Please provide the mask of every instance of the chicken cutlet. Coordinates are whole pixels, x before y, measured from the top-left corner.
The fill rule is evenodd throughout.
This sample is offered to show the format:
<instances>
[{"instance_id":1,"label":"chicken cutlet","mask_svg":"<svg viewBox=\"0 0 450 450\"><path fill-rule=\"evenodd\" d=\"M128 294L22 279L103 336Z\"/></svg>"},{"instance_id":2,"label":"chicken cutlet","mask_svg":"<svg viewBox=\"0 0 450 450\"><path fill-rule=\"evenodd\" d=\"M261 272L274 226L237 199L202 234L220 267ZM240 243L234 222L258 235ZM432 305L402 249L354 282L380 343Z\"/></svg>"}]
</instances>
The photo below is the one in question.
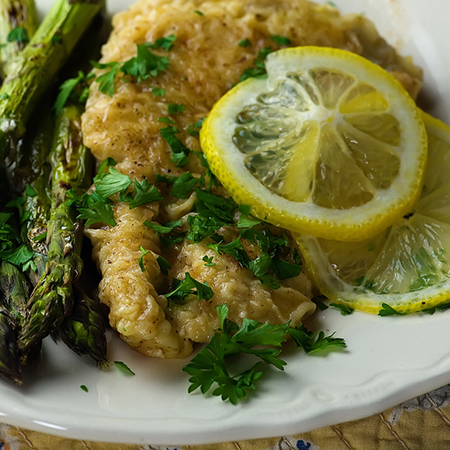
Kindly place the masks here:
<instances>
[{"instance_id":1,"label":"chicken cutlet","mask_svg":"<svg viewBox=\"0 0 450 450\"><path fill-rule=\"evenodd\" d=\"M176 36L171 50L157 49L155 53L169 58L169 66L154 77L139 81L117 75L113 95L101 92L98 83L93 83L82 120L84 141L100 163L110 156L116 161L116 169L134 179L145 180L158 186L164 199L132 208L117 197L113 205L116 226L99 225L87 227L86 233L93 243L93 258L97 262L102 278L99 287L99 297L109 308L109 323L131 347L145 355L163 358L183 358L191 353L194 343L207 343L219 325L215 307L227 302L230 319L238 323L247 318L262 322L299 324L314 312L313 289L306 270L276 281L260 276L232 254L218 251L217 243L230 244L238 239L249 263L264 254L259 240L241 234L236 222L242 214L237 209L232 211L233 219L203 238L195 238L190 226L198 215L199 192L194 189L182 198L172 195L168 180L190 173L199 180L211 180L202 158L198 137L188 129L207 115L216 101L241 79L243 73L250 73L263 53L278 49L287 42L292 46L313 45L343 48L364 56L391 72L415 98L422 84L422 72L410 59L402 57L380 37L372 23L361 15L341 15L336 8L302 0L141 0L114 17L111 37L103 49L101 63L122 62L136 56L137 44L154 43L163 37ZM298 265L299 257L289 233L266 224L255 227L256 235L269 237L278 244L277 255L287 264ZM188 275L199 283L208 286L215 295L206 299L192 294L181 300L169 294ZM176 137L190 152L183 166L173 160L173 150L161 130L168 125L176 128ZM169 243L159 231L145 224L167 225L179 220L178 239ZM222 187L213 185L211 194L230 200ZM179 109L169 114L169 105L183 105ZM161 267L161 257L169 264Z\"/></svg>"}]
</instances>

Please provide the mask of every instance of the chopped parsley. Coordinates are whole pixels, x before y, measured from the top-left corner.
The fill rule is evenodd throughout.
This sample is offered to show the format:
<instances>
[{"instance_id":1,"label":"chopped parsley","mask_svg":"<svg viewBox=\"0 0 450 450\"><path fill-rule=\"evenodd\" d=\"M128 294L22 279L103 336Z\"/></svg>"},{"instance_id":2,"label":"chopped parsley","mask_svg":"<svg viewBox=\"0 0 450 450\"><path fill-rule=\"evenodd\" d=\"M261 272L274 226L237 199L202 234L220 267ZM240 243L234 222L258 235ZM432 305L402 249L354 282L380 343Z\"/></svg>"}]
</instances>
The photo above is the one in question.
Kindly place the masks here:
<instances>
[{"instance_id":1,"label":"chopped parsley","mask_svg":"<svg viewBox=\"0 0 450 450\"><path fill-rule=\"evenodd\" d=\"M37 193L33 187L31 185L27 184L25 189L24 194L25 195L29 197L34 197L38 194Z\"/></svg>"},{"instance_id":2,"label":"chopped parsley","mask_svg":"<svg viewBox=\"0 0 450 450\"><path fill-rule=\"evenodd\" d=\"M345 316L348 315L352 314L354 312L354 308L341 304L335 303L330 303L330 306L332 306L337 309L340 310L341 315Z\"/></svg>"},{"instance_id":3,"label":"chopped parsley","mask_svg":"<svg viewBox=\"0 0 450 450\"><path fill-rule=\"evenodd\" d=\"M274 51L270 46L268 46L261 49L253 63L253 66L248 68L244 70L239 81L241 82L251 77L256 78L267 78L267 74L265 66L265 60L268 54Z\"/></svg>"},{"instance_id":4,"label":"chopped parsley","mask_svg":"<svg viewBox=\"0 0 450 450\"><path fill-rule=\"evenodd\" d=\"M115 168L116 162L111 158L107 158L100 166L97 174L94 178L95 191L90 194L86 193L79 197L71 190L67 191L67 196L77 207L79 213L78 218L86 220L86 227L98 223L105 223L111 226L117 225L113 213L111 196L119 193L119 200L128 203L130 209L146 204L162 200L162 196L157 187L151 184L145 178L141 181L136 179L132 180L128 175L124 175ZM131 193L129 190L132 185Z\"/></svg>"},{"instance_id":5,"label":"chopped parsley","mask_svg":"<svg viewBox=\"0 0 450 450\"><path fill-rule=\"evenodd\" d=\"M204 121L206 118L207 117L203 117L195 123L190 125L186 128L186 131L192 136L198 136L201 129Z\"/></svg>"},{"instance_id":6,"label":"chopped parsley","mask_svg":"<svg viewBox=\"0 0 450 450\"><path fill-rule=\"evenodd\" d=\"M378 313L379 316L386 316L399 315L403 315L406 313L399 312L386 303L382 303L382 308Z\"/></svg>"},{"instance_id":7,"label":"chopped parsley","mask_svg":"<svg viewBox=\"0 0 450 450\"><path fill-rule=\"evenodd\" d=\"M121 201L127 201L129 204L129 208L132 209L145 204L151 203L162 200L163 198L156 186L150 184L147 179L144 178L140 183L136 178L133 182L134 189L132 193L122 194L120 198Z\"/></svg>"},{"instance_id":8,"label":"chopped parsley","mask_svg":"<svg viewBox=\"0 0 450 450\"><path fill-rule=\"evenodd\" d=\"M181 132L174 126L172 125L160 129L160 134L163 139L168 143L172 151L171 160L176 166L181 167L186 165L189 161L189 156L190 151L181 141L176 135Z\"/></svg>"},{"instance_id":9,"label":"chopped parsley","mask_svg":"<svg viewBox=\"0 0 450 450\"><path fill-rule=\"evenodd\" d=\"M85 220L85 226L88 226L99 223L104 223L113 227L116 225L113 210L111 205L111 201L100 196L95 191L91 194L84 193L82 197L78 197L73 190L69 190L66 195L72 202L72 204L76 205L79 215L77 217L82 220Z\"/></svg>"},{"instance_id":10,"label":"chopped parsley","mask_svg":"<svg viewBox=\"0 0 450 450\"><path fill-rule=\"evenodd\" d=\"M213 256L209 257L206 254L201 260L205 262L204 266L208 267L212 267L216 265L217 264L213 263Z\"/></svg>"},{"instance_id":11,"label":"chopped parsley","mask_svg":"<svg viewBox=\"0 0 450 450\"><path fill-rule=\"evenodd\" d=\"M246 39L240 40L238 43L239 46L244 48L252 45L249 39L248 38Z\"/></svg>"},{"instance_id":12,"label":"chopped parsley","mask_svg":"<svg viewBox=\"0 0 450 450\"><path fill-rule=\"evenodd\" d=\"M158 73L167 70L169 63L169 58L157 55L151 52L145 45L137 44L137 56L132 58L121 65L120 69L124 74L137 79L138 84L151 76L156 77Z\"/></svg>"},{"instance_id":13,"label":"chopped parsley","mask_svg":"<svg viewBox=\"0 0 450 450\"><path fill-rule=\"evenodd\" d=\"M165 90L164 88L160 88L152 87L151 90L154 97L163 96L165 95Z\"/></svg>"},{"instance_id":14,"label":"chopped parsley","mask_svg":"<svg viewBox=\"0 0 450 450\"><path fill-rule=\"evenodd\" d=\"M79 71L77 77L68 79L61 84L57 98L54 107L55 114L58 115L62 110L66 104L69 98L76 102L82 103L83 104L86 100L89 93L89 81L96 76L91 72L86 75L81 71Z\"/></svg>"},{"instance_id":15,"label":"chopped parsley","mask_svg":"<svg viewBox=\"0 0 450 450\"><path fill-rule=\"evenodd\" d=\"M213 388L212 395L221 397L223 401L229 400L233 405L246 398L248 394L256 388L256 381L263 375L262 364L271 365L283 372L286 362L280 358L282 344L286 339L286 334L290 335L297 346L302 348L307 353L314 353L327 348L342 348L346 346L343 339L333 337L333 335L326 337L324 333L310 333L302 326L297 328L291 327L289 322L277 325L267 324L244 318L241 328L227 317L229 312L227 305L223 304L216 307L220 323L220 327L211 340L182 370L190 375L188 392L192 392L199 388L204 395ZM251 355L260 360L245 370L236 374L232 374L229 356L238 355Z\"/></svg>"},{"instance_id":16,"label":"chopped parsley","mask_svg":"<svg viewBox=\"0 0 450 450\"><path fill-rule=\"evenodd\" d=\"M169 66L169 57L157 55L149 50L152 49L163 49L167 51L172 48L173 43L177 38L173 35L159 39L153 44L149 43L141 44L137 44L137 55L122 63L118 62L102 63L91 61L91 64L98 69L105 70L104 73L96 78L95 82L99 84L99 89L102 93L113 96L115 87L115 80L119 72L123 73L124 75L136 80L139 83L151 77L156 77L159 73L167 70ZM152 91L152 92L161 95L161 90Z\"/></svg>"},{"instance_id":17,"label":"chopped parsley","mask_svg":"<svg viewBox=\"0 0 450 450\"><path fill-rule=\"evenodd\" d=\"M182 225L182 219L180 219L175 221L169 222L165 225L162 225L158 223L147 220L144 223L147 227L159 233L165 234L169 233L174 229Z\"/></svg>"},{"instance_id":18,"label":"chopped parsley","mask_svg":"<svg viewBox=\"0 0 450 450\"><path fill-rule=\"evenodd\" d=\"M89 388L88 390L87 386L83 385L80 385L80 387L83 391L88 392L89 392Z\"/></svg>"},{"instance_id":19,"label":"chopped parsley","mask_svg":"<svg viewBox=\"0 0 450 450\"><path fill-rule=\"evenodd\" d=\"M191 295L197 295L197 299L199 302L202 298L207 301L213 297L214 293L210 287L205 283L203 284L192 278L190 274L187 271L185 274L185 278L181 280L174 278L172 284L173 290L164 295L174 301L180 301L184 300Z\"/></svg>"},{"instance_id":20,"label":"chopped parsley","mask_svg":"<svg viewBox=\"0 0 450 450\"><path fill-rule=\"evenodd\" d=\"M23 271L30 269L33 270L37 270L34 261L35 253L25 244L21 240L19 235L10 223L13 223L14 215L11 213L4 213L0 213L0 259L15 265Z\"/></svg>"},{"instance_id":21,"label":"chopped parsley","mask_svg":"<svg viewBox=\"0 0 450 450\"><path fill-rule=\"evenodd\" d=\"M95 189L96 193L103 198L107 198L115 194L128 189L128 187L133 183L129 176L121 173L116 169L112 166L110 166L108 172L99 172L94 179Z\"/></svg>"},{"instance_id":22,"label":"chopped parsley","mask_svg":"<svg viewBox=\"0 0 450 450\"><path fill-rule=\"evenodd\" d=\"M324 300L328 300L327 299L325 296L321 295L314 297L311 299L313 303L315 303L318 308L322 311L328 309L328 305L324 303L323 299Z\"/></svg>"},{"instance_id":23,"label":"chopped parsley","mask_svg":"<svg viewBox=\"0 0 450 450\"><path fill-rule=\"evenodd\" d=\"M188 197L193 190L199 183L199 178L195 177L189 172L186 172L176 178L173 184L171 195L178 198L184 199Z\"/></svg>"},{"instance_id":24,"label":"chopped parsley","mask_svg":"<svg viewBox=\"0 0 450 450\"><path fill-rule=\"evenodd\" d=\"M276 35L270 36L270 38L276 43L281 46L286 46L291 44L291 43L290 39L284 36Z\"/></svg>"},{"instance_id":25,"label":"chopped parsley","mask_svg":"<svg viewBox=\"0 0 450 450\"><path fill-rule=\"evenodd\" d=\"M149 48L156 50L161 48L167 51L171 50L177 38L176 35L172 34L171 35L157 39L154 44L150 43L145 43L144 45Z\"/></svg>"},{"instance_id":26,"label":"chopped parsley","mask_svg":"<svg viewBox=\"0 0 450 450\"><path fill-rule=\"evenodd\" d=\"M189 228L187 235L172 232L177 226L164 225L148 222L144 223L159 233L162 244L168 246L185 239L197 244L208 238L213 240L206 245L220 254L226 254L232 256L244 268L250 269L257 278L264 284L275 289L280 288L280 280L298 276L302 269L302 262L297 250L292 249L286 235L279 236L272 233L266 223L249 215L250 207L246 205L237 205L232 198L227 198L216 194L211 191L212 186L216 185L217 181L208 166L206 160L201 159L206 169L205 175L210 178L208 183L204 175L197 177L187 171L179 176L157 176L157 183L165 183L172 188L170 196L185 199L194 192L196 197L191 214L187 216L186 223ZM223 237L218 234L221 228L228 225L237 226L240 234L231 242L223 242ZM254 244L258 245L262 251L258 257L252 260L245 249L244 240L248 240ZM195 152L197 157L205 156Z\"/></svg>"},{"instance_id":27,"label":"chopped parsley","mask_svg":"<svg viewBox=\"0 0 450 450\"><path fill-rule=\"evenodd\" d=\"M117 62L105 63L100 63L93 61L90 63L94 66L92 67L103 70L107 71L101 75L96 77L95 82L99 84L99 90L103 93L111 96L114 94L115 84L115 79L119 70L121 64Z\"/></svg>"},{"instance_id":28,"label":"chopped parsley","mask_svg":"<svg viewBox=\"0 0 450 450\"><path fill-rule=\"evenodd\" d=\"M115 366L123 373L126 375L135 375L135 374L124 362L120 361L114 361Z\"/></svg>"},{"instance_id":29,"label":"chopped parsley","mask_svg":"<svg viewBox=\"0 0 450 450\"><path fill-rule=\"evenodd\" d=\"M168 103L168 113L171 114L181 113L185 111L186 110L186 106L181 104L176 104Z\"/></svg>"},{"instance_id":30,"label":"chopped parsley","mask_svg":"<svg viewBox=\"0 0 450 450\"><path fill-rule=\"evenodd\" d=\"M10 31L7 37L7 42L16 42L21 44L25 44L29 42L29 37L26 29L22 27L18 26L20 27L16 27Z\"/></svg>"},{"instance_id":31,"label":"chopped parsley","mask_svg":"<svg viewBox=\"0 0 450 450\"><path fill-rule=\"evenodd\" d=\"M143 260L144 256L151 252L149 251L148 251L144 248L141 245L140 249L141 255L138 260L138 264L142 272L145 272L146 269L145 268Z\"/></svg>"},{"instance_id":32,"label":"chopped parsley","mask_svg":"<svg viewBox=\"0 0 450 450\"><path fill-rule=\"evenodd\" d=\"M157 119L157 122L164 123L172 125L176 125L176 123L172 118L165 116L166 117L161 117Z\"/></svg>"},{"instance_id":33,"label":"chopped parsley","mask_svg":"<svg viewBox=\"0 0 450 450\"><path fill-rule=\"evenodd\" d=\"M170 270L171 266L171 264L165 258L160 255L160 256L157 257L157 262L163 274L168 275L168 271Z\"/></svg>"}]
</instances>

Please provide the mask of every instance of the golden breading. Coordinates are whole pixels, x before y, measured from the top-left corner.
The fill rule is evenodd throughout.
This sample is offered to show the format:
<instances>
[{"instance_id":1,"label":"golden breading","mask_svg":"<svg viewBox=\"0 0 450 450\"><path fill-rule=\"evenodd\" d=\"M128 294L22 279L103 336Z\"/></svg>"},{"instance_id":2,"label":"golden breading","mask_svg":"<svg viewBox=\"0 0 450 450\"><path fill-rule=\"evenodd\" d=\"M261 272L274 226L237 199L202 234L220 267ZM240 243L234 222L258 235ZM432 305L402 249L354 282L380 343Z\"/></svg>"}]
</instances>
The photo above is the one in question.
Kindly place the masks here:
<instances>
[{"instance_id":1,"label":"golden breading","mask_svg":"<svg viewBox=\"0 0 450 450\"><path fill-rule=\"evenodd\" d=\"M361 15L341 16L335 8L325 5L320 6L304 0L141 0L114 18L112 35L103 49L102 63L126 61L136 55L136 45L174 34L177 38L170 52L154 51L171 59L168 70L139 84L117 77L113 97L99 92L97 83L93 83L83 119L83 131L85 143L100 162L110 156L117 161L117 169L125 174L155 183L157 175L179 175L187 170L197 175L203 172L199 159L191 154L188 166L179 168L170 160L171 150L158 131L164 126L158 119L167 116L168 103L185 105L185 112L171 116L180 132L177 136L191 150L201 151L198 138L188 135L186 128L207 115L213 104L239 80L244 70L252 66L260 50L269 46L274 50L280 48L270 36L287 36L293 45L316 45L340 47L363 55L382 65L400 80L414 97L421 87L421 70L413 65L410 59L400 57L377 33L373 25ZM208 240L195 244L187 240L170 248L163 247L156 233L142 224L146 220L162 223L182 218L185 224L195 199L195 194L182 200L168 197L159 204L146 205L130 210L127 204L116 202L114 208L117 227L88 228L86 232L94 244L94 254L103 278L99 290L100 298L110 309L110 323L130 346L145 354L164 358L185 357L191 352L193 342L208 342L218 325L214 306L227 302L230 310L230 319L240 323L245 316L262 322L283 323L291 319L293 325L298 325L315 310L310 282L305 274L283 281L280 289L272 289L262 284L249 269L241 267L233 257L222 255L207 247ZM164 293L170 292L172 276L181 280L186 272L202 283L207 282L215 293L210 301L193 299L180 305L166 299ZM168 275L162 274L156 260L160 254L172 264ZM138 263L141 246L150 251L144 258L146 271L142 273ZM218 230L223 237L236 235L236 228ZM215 266L207 267L202 259L206 255L213 256ZM165 88L164 96L154 97L151 88ZM258 248L247 242L248 251L257 256ZM246 38L253 44L244 48L238 44Z\"/></svg>"}]
</instances>

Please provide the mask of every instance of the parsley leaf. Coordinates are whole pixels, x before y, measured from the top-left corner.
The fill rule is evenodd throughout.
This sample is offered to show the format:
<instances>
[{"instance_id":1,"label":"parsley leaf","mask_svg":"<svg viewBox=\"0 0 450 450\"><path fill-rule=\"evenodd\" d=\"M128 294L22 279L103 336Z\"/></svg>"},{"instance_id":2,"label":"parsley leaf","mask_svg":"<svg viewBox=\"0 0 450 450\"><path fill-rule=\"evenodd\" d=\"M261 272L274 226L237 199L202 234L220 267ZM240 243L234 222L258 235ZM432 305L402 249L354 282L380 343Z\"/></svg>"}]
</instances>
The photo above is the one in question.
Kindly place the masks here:
<instances>
[{"instance_id":1,"label":"parsley leaf","mask_svg":"<svg viewBox=\"0 0 450 450\"><path fill-rule=\"evenodd\" d=\"M24 44L29 42L29 37L27 32L25 28L18 26L20 27L16 27L10 31L7 37L7 42L15 42L22 43Z\"/></svg>"},{"instance_id":2,"label":"parsley leaf","mask_svg":"<svg viewBox=\"0 0 450 450\"><path fill-rule=\"evenodd\" d=\"M192 191L199 182L199 178L194 177L190 172L186 172L181 175L175 179L171 193L172 196L183 199L187 198Z\"/></svg>"},{"instance_id":3,"label":"parsley leaf","mask_svg":"<svg viewBox=\"0 0 450 450\"><path fill-rule=\"evenodd\" d=\"M144 204L151 203L157 201L161 201L163 198L156 186L150 184L147 179L144 179L140 182L134 179L134 191L132 195L130 194L132 198L129 202L129 208L133 209Z\"/></svg>"},{"instance_id":4,"label":"parsley leaf","mask_svg":"<svg viewBox=\"0 0 450 450\"><path fill-rule=\"evenodd\" d=\"M95 191L91 194L84 194L81 198L75 195L74 190L69 190L66 194L68 198L72 200L72 204L75 204L79 213L78 218L86 221L84 226L89 226L98 223L105 223L114 227L116 224L113 211L110 200L100 196Z\"/></svg>"},{"instance_id":5,"label":"parsley leaf","mask_svg":"<svg viewBox=\"0 0 450 450\"><path fill-rule=\"evenodd\" d=\"M169 65L169 58L156 55L149 50L146 45L137 44L137 56L130 59L123 63L120 68L120 71L127 75L136 78L138 83L145 80L151 76L156 77L158 73L167 69Z\"/></svg>"},{"instance_id":6,"label":"parsley leaf","mask_svg":"<svg viewBox=\"0 0 450 450\"><path fill-rule=\"evenodd\" d=\"M251 44L251 43L249 39L248 38L246 39L240 40L238 43L239 46L244 48L252 45Z\"/></svg>"},{"instance_id":7,"label":"parsley leaf","mask_svg":"<svg viewBox=\"0 0 450 450\"><path fill-rule=\"evenodd\" d=\"M279 45L284 45L286 46L291 44L291 43L290 39L284 36L276 35L272 35L274 36L270 36L270 37L273 41Z\"/></svg>"},{"instance_id":8,"label":"parsley leaf","mask_svg":"<svg viewBox=\"0 0 450 450\"><path fill-rule=\"evenodd\" d=\"M243 214L241 214L238 220L237 227L238 228L251 228L262 223L259 219L256 219L247 215Z\"/></svg>"},{"instance_id":9,"label":"parsley leaf","mask_svg":"<svg viewBox=\"0 0 450 450\"><path fill-rule=\"evenodd\" d=\"M207 117L203 117L203 118L199 120L195 123L190 125L186 128L186 131L192 136L198 136L199 134L199 132L202 127L203 123L206 118Z\"/></svg>"},{"instance_id":10,"label":"parsley leaf","mask_svg":"<svg viewBox=\"0 0 450 450\"><path fill-rule=\"evenodd\" d=\"M10 250L0 252L0 258L9 262L17 266L22 268L23 272L30 268L35 271L36 267L33 261L35 253L30 250L27 245L21 243L17 248Z\"/></svg>"},{"instance_id":11,"label":"parsley leaf","mask_svg":"<svg viewBox=\"0 0 450 450\"><path fill-rule=\"evenodd\" d=\"M297 277L301 273L302 265L297 263L291 263L286 261L279 257L274 257L276 258L271 259L272 263L271 267L278 279L283 280L289 278Z\"/></svg>"},{"instance_id":12,"label":"parsley leaf","mask_svg":"<svg viewBox=\"0 0 450 450\"><path fill-rule=\"evenodd\" d=\"M176 301L180 301L186 299L190 295L197 295L197 299L199 302L202 298L207 301L211 299L214 294L212 290L207 284L203 284L192 278L190 274L186 271L184 280L175 279L175 277L172 282L174 289L164 296L171 298Z\"/></svg>"},{"instance_id":13,"label":"parsley leaf","mask_svg":"<svg viewBox=\"0 0 450 450\"><path fill-rule=\"evenodd\" d=\"M153 230L158 232L159 233L165 234L169 233L175 228L179 227L182 223L182 219L180 219L170 222L169 221L166 225L162 225L158 223L147 220L144 223L144 225Z\"/></svg>"},{"instance_id":14,"label":"parsley leaf","mask_svg":"<svg viewBox=\"0 0 450 450\"><path fill-rule=\"evenodd\" d=\"M302 347L308 354L332 347L345 347L345 343L342 339L331 336L325 337L324 333L310 333L302 326L295 328L291 327L289 323L275 325L262 323L245 318L241 327L227 318L229 310L225 303L216 307L221 328L216 332L211 340L182 370L190 376L188 392L192 392L199 388L204 395L212 389L212 395L220 396L224 401L228 400L233 404L247 397L248 393L256 388L256 382L262 375L262 364L265 363L283 371L286 362L279 357L282 343L285 341L287 333L291 335L298 347ZM261 360L243 372L232 375L228 357L239 354L251 355Z\"/></svg>"},{"instance_id":15,"label":"parsley leaf","mask_svg":"<svg viewBox=\"0 0 450 450\"><path fill-rule=\"evenodd\" d=\"M382 308L378 313L379 316L385 316L398 315L402 315L405 313L399 312L386 303L382 303Z\"/></svg>"},{"instance_id":16,"label":"parsley leaf","mask_svg":"<svg viewBox=\"0 0 450 450\"><path fill-rule=\"evenodd\" d=\"M174 44L173 44L177 38L176 35L172 34L171 35L157 39L154 44L150 43L146 43L144 44L145 46L155 50L158 49L162 48L167 51L170 51Z\"/></svg>"},{"instance_id":17,"label":"parsley leaf","mask_svg":"<svg viewBox=\"0 0 450 450\"><path fill-rule=\"evenodd\" d=\"M163 274L167 275L171 267L171 264L165 258L160 255L157 258L157 262Z\"/></svg>"},{"instance_id":18,"label":"parsley leaf","mask_svg":"<svg viewBox=\"0 0 450 450\"><path fill-rule=\"evenodd\" d=\"M336 303L330 303L330 306L332 306L340 310L341 314L341 315L345 316L353 313L354 312L354 308L349 307L345 305Z\"/></svg>"},{"instance_id":19,"label":"parsley leaf","mask_svg":"<svg viewBox=\"0 0 450 450\"><path fill-rule=\"evenodd\" d=\"M318 308L322 311L326 310L329 306L322 301L327 299L325 296L321 295L318 296L314 297L311 299L313 303L315 303Z\"/></svg>"},{"instance_id":20,"label":"parsley leaf","mask_svg":"<svg viewBox=\"0 0 450 450\"><path fill-rule=\"evenodd\" d=\"M120 361L114 361L115 366L123 373L127 375L135 375L135 374L124 362Z\"/></svg>"},{"instance_id":21,"label":"parsley leaf","mask_svg":"<svg viewBox=\"0 0 450 450\"><path fill-rule=\"evenodd\" d=\"M122 63L118 62L103 63L99 63L95 61L91 61L92 66L98 69L107 71L94 80L99 84L99 90L103 93L113 96L115 87L115 79L119 71L125 75L136 79L138 83L151 77L156 77L159 72L167 70L169 63L169 58L163 56L159 56L151 52L148 48L158 48L171 49L170 45L176 38L168 37L157 41L155 44L137 44L137 55ZM160 90L152 90L154 95L162 95Z\"/></svg>"},{"instance_id":22,"label":"parsley leaf","mask_svg":"<svg viewBox=\"0 0 450 450\"><path fill-rule=\"evenodd\" d=\"M95 61L90 61L93 67L104 70L107 69L107 71L95 79L95 82L99 84L99 89L102 93L107 94L111 96L114 94L115 79L120 67L120 63L116 62L106 63L99 63Z\"/></svg>"},{"instance_id":23,"label":"parsley leaf","mask_svg":"<svg viewBox=\"0 0 450 450\"><path fill-rule=\"evenodd\" d=\"M116 193L121 192L127 189L133 183L129 176L121 173L113 167L109 167L108 173L104 174L98 175L94 178L95 188L96 193L100 196L104 198L108 198Z\"/></svg>"},{"instance_id":24,"label":"parsley leaf","mask_svg":"<svg viewBox=\"0 0 450 450\"><path fill-rule=\"evenodd\" d=\"M138 260L138 263L140 268L142 272L145 272L146 269L145 268L143 260L144 256L151 252L149 251L148 251L144 248L142 246L140 247L141 255Z\"/></svg>"},{"instance_id":25,"label":"parsley leaf","mask_svg":"<svg viewBox=\"0 0 450 450\"><path fill-rule=\"evenodd\" d=\"M96 76L92 72L86 75L81 71L79 71L77 77L68 79L61 84L57 98L54 106L55 114L59 115L69 98L73 97L73 94L78 90L76 101L83 103L86 99L89 92L88 81Z\"/></svg>"},{"instance_id":26,"label":"parsley leaf","mask_svg":"<svg viewBox=\"0 0 450 450\"><path fill-rule=\"evenodd\" d=\"M24 196L20 196L9 201L6 205L8 207L15 207L17 210L19 214L19 219L20 223L23 223L30 218L31 213L27 211L24 207L25 202L25 198Z\"/></svg>"},{"instance_id":27,"label":"parsley leaf","mask_svg":"<svg viewBox=\"0 0 450 450\"><path fill-rule=\"evenodd\" d=\"M347 346L343 338L334 338L334 333L327 337L323 331L318 332L309 332L302 324L298 327L289 327L287 331L293 339L297 346L302 348L308 354L328 349L333 347L344 348Z\"/></svg>"},{"instance_id":28,"label":"parsley leaf","mask_svg":"<svg viewBox=\"0 0 450 450\"><path fill-rule=\"evenodd\" d=\"M157 122L170 124L171 125L176 125L176 122L172 119L169 117L161 117L157 119Z\"/></svg>"},{"instance_id":29,"label":"parsley leaf","mask_svg":"<svg viewBox=\"0 0 450 450\"><path fill-rule=\"evenodd\" d=\"M151 89L154 96L154 97L163 96L165 95L165 90L164 88L160 88L152 87Z\"/></svg>"},{"instance_id":30,"label":"parsley leaf","mask_svg":"<svg viewBox=\"0 0 450 450\"><path fill-rule=\"evenodd\" d=\"M257 78L267 78L267 73L265 67L265 59L269 53L273 52L273 49L269 46L260 50L255 60L254 59L253 67L250 67L244 70L239 81L241 82L247 79L252 77Z\"/></svg>"},{"instance_id":31,"label":"parsley leaf","mask_svg":"<svg viewBox=\"0 0 450 450\"><path fill-rule=\"evenodd\" d=\"M170 114L181 113L185 111L186 110L186 106L181 104L176 104L168 103L168 113Z\"/></svg>"},{"instance_id":32,"label":"parsley leaf","mask_svg":"<svg viewBox=\"0 0 450 450\"><path fill-rule=\"evenodd\" d=\"M216 264L212 262L214 257L213 256L209 257L206 254L201 260L205 262L204 266L207 267L211 267L216 265Z\"/></svg>"},{"instance_id":33,"label":"parsley leaf","mask_svg":"<svg viewBox=\"0 0 450 450\"><path fill-rule=\"evenodd\" d=\"M37 193L33 187L31 185L27 184L25 189L24 194L29 197L34 197L38 194Z\"/></svg>"},{"instance_id":34,"label":"parsley leaf","mask_svg":"<svg viewBox=\"0 0 450 450\"><path fill-rule=\"evenodd\" d=\"M214 249L217 253L222 254L227 254L233 256L239 263L242 267L247 268L249 267L251 262L249 257L246 252L240 240L242 238L239 236L235 240L227 244L223 244L219 243L215 244L208 244L208 248Z\"/></svg>"},{"instance_id":35,"label":"parsley leaf","mask_svg":"<svg viewBox=\"0 0 450 450\"><path fill-rule=\"evenodd\" d=\"M167 142L172 150L171 161L179 167L185 166L189 161L188 155L190 151L179 139L176 134L180 132L175 126L168 126L160 129L160 134L163 139Z\"/></svg>"}]
</instances>

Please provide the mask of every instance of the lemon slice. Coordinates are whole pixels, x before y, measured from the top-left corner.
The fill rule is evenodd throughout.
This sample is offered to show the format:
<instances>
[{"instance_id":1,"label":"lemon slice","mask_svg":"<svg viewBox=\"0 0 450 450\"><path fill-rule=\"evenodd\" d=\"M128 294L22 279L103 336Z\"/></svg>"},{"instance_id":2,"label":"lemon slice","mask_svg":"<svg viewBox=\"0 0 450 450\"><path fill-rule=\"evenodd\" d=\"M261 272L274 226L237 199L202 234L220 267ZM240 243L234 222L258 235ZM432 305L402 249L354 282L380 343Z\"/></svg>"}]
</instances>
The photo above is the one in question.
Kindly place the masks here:
<instances>
[{"instance_id":1,"label":"lemon slice","mask_svg":"<svg viewBox=\"0 0 450 450\"><path fill-rule=\"evenodd\" d=\"M429 158L420 199L410 214L398 220L389 228L375 237L361 242L340 242L303 235L295 236L319 289L325 296L334 301L365 312L378 313L382 308L382 304L386 303L400 313L409 313L431 308L450 301L450 128L436 119L424 114L424 119L428 135Z\"/></svg>"},{"instance_id":2,"label":"lemon slice","mask_svg":"<svg viewBox=\"0 0 450 450\"><path fill-rule=\"evenodd\" d=\"M418 198L426 159L426 134L421 116L413 101L399 83L383 69L363 58L347 51L318 47L300 47L280 50L269 55L266 62L267 79L249 79L230 90L213 108L201 130L201 144L211 168L236 202L250 205L255 216L288 229L330 239L356 240L373 235L407 212Z\"/></svg>"}]
</instances>

